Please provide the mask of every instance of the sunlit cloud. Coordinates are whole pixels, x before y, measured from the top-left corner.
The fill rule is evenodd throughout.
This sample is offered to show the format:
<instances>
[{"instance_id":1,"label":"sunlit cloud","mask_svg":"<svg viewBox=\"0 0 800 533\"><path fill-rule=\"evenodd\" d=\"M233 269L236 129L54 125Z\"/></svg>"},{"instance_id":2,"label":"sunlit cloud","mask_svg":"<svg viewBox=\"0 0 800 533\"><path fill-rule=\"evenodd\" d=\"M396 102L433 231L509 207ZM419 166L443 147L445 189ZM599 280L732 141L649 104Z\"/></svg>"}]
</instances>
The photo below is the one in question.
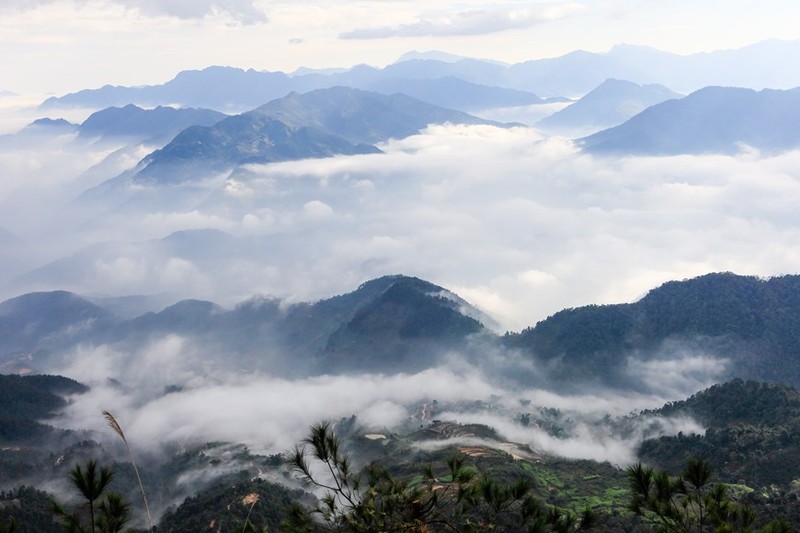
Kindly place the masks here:
<instances>
[{"instance_id":1,"label":"sunlit cloud","mask_svg":"<svg viewBox=\"0 0 800 533\"><path fill-rule=\"evenodd\" d=\"M413 22L391 26L356 29L340 34L341 39L383 39L397 37L460 36L490 34L509 30L529 28L545 22L563 18L582 11L583 7L577 3L555 5L541 4L495 7L457 11L440 11L423 13Z\"/></svg>"}]
</instances>

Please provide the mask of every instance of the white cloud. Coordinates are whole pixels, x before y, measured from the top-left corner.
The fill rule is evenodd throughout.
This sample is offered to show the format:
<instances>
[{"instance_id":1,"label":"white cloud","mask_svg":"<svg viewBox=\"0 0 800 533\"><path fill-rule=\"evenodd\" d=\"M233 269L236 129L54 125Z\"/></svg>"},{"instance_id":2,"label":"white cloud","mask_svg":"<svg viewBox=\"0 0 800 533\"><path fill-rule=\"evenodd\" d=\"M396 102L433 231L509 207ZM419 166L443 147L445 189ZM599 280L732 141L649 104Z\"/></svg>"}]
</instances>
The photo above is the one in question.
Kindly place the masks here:
<instances>
[{"instance_id":1,"label":"white cloud","mask_svg":"<svg viewBox=\"0 0 800 533\"><path fill-rule=\"evenodd\" d=\"M255 0L104 0L108 3L120 5L126 8L135 10L144 15L155 16L167 16L185 19L200 19L211 16L226 15L242 23L255 23L266 22L266 16L263 10L256 6ZM91 5L91 0L73 0L69 2L62 0L1 0L0 9L15 11L24 11L51 4L61 3L71 3L78 6Z\"/></svg>"},{"instance_id":2,"label":"white cloud","mask_svg":"<svg viewBox=\"0 0 800 533\"><path fill-rule=\"evenodd\" d=\"M41 171L8 159L6 210L0 214L0 225L63 256L99 240L120 242L113 250L86 252L93 261L51 271L49 288L118 294L176 289L183 297L207 298L228 305L259 292L297 300L317 300L350 291L369 278L398 273L418 276L455 291L493 316L502 329L518 331L565 307L634 301L661 283L721 270L766 276L800 272L796 205L800 204L800 151L769 157L751 155L597 158L579 152L567 139L547 138L527 128L435 126L416 136L383 145L384 154L255 165L192 189L183 209L164 210L164 195L181 195L180 187L158 194L141 210L94 214L85 219L63 219L53 210L54 193L43 198L26 185L55 176L47 169L69 169L70 153L53 154L52 163L45 150L35 151ZM157 241L176 229L223 229L230 237L211 232L182 243ZM18 222L43 212L55 214L37 221L38 231Z\"/></svg>"},{"instance_id":3,"label":"white cloud","mask_svg":"<svg viewBox=\"0 0 800 533\"><path fill-rule=\"evenodd\" d=\"M325 219L333 215L333 209L326 203L316 200L306 202L303 206L303 212L306 217L311 220L318 220Z\"/></svg>"},{"instance_id":4,"label":"white cloud","mask_svg":"<svg viewBox=\"0 0 800 533\"><path fill-rule=\"evenodd\" d=\"M565 17L583 11L582 5L575 3L560 3L558 4L527 4L496 7L487 5L481 8L457 11L431 11L421 14L412 22L398 25L356 29L342 33L340 37L344 39L382 39L396 37L459 36L482 35L516 29L526 29L545 22Z\"/></svg>"},{"instance_id":5,"label":"white cloud","mask_svg":"<svg viewBox=\"0 0 800 533\"><path fill-rule=\"evenodd\" d=\"M214 357L180 337L171 335L149 341L133 351L101 346L90 350L82 348L64 358L70 363L58 372L78 378L92 387L89 392L74 396L57 424L94 430L108 439L114 439L100 412L110 410L125 428L126 434L136 448L154 450L161 444L203 442L238 442L259 453L285 452L304 437L310 424L355 415L368 430L408 432L431 420L418 417L420 406L436 400L442 410L434 416L440 420L485 424L497 431L501 438L532 446L535 451L571 458L588 458L624 464L635 460L636 447L647 436L703 431L691 420L654 419L638 421L626 437L616 436L607 424L598 422L606 415L625 415L636 409L659 407L667 400L680 397L608 392L579 395L566 395L499 382L455 356L451 364L413 374L325 376L291 380L263 374L238 374L214 362ZM537 412L542 408L558 408L567 438L555 438L533 425L526 428L515 421L521 412ZM695 392L676 388L671 394Z\"/></svg>"}]
</instances>

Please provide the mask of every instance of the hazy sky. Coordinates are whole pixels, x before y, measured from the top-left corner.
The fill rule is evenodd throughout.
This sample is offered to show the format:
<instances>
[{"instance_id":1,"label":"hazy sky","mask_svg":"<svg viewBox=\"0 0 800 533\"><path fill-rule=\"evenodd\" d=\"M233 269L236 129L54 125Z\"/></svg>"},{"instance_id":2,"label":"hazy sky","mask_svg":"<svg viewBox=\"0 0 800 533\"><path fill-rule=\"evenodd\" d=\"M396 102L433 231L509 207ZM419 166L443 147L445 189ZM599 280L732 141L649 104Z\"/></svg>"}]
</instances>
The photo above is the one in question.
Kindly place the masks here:
<instances>
[{"instance_id":1,"label":"hazy sky","mask_svg":"<svg viewBox=\"0 0 800 533\"><path fill-rule=\"evenodd\" d=\"M346 67L361 63L381 66L392 62L408 50L434 50L511 62L557 56L579 48L602 53L617 43L648 45L682 54L739 47L769 38L791 40L800 38L800 3L795 0L559 0L552 1L336 0L0 0L0 90L25 94L62 93L105 84L137 85L165 82L181 70L219 64L258 69L291 71L299 67Z\"/></svg>"}]
</instances>

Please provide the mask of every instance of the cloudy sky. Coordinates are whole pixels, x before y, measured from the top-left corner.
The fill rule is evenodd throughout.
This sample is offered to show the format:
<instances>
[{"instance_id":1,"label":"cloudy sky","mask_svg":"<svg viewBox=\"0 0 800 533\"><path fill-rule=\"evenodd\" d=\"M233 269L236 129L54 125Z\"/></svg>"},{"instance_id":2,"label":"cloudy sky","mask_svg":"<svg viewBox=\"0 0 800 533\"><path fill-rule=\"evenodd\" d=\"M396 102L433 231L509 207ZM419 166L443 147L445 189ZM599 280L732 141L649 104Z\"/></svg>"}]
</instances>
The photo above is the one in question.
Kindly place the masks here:
<instances>
[{"instance_id":1,"label":"cloudy sky","mask_svg":"<svg viewBox=\"0 0 800 533\"><path fill-rule=\"evenodd\" d=\"M361 63L381 66L392 62L408 50L439 50L456 54L512 62L557 56L579 48L602 53L617 43L648 45L682 54L739 47L769 38L791 40L800 38L800 4L794 0L705 0L701 2L690 0L513 0L492 2L483 0L344 0L0 0L0 91L28 94L62 93L105 84L139 85L165 82L181 70L219 64L258 69L290 71L300 67L346 67Z\"/></svg>"}]
</instances>

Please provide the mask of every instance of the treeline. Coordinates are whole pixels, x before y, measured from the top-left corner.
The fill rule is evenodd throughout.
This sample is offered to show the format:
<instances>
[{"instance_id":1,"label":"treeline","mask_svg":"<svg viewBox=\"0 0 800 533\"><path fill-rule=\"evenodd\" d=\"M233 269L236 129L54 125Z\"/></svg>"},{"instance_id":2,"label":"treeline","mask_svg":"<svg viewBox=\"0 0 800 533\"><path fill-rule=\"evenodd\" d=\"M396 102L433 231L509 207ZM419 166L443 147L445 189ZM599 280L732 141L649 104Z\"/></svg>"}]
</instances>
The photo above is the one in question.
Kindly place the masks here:
<instances>
[{"instance_id":1,"label":"treeline","mask_svg":"<svg viewBox=\"0 0 800 533\"><path fill-rule=\"evenodd\" d=\"M639 358L657 355L666 342L680 343L732 361L732 376L771 381L781 381L800 386L800 299L800 276L794 275L764 279L727 273L714 273L688 280L667 282L633 304L595 305L563 310L518 333L507 333L502 339L505 345L525 351L540 359L558 361L554 377L569 378L579 382L591 371L608 384L625 385L624 363L631 354Z\"/></svg>"}]
</instances>

